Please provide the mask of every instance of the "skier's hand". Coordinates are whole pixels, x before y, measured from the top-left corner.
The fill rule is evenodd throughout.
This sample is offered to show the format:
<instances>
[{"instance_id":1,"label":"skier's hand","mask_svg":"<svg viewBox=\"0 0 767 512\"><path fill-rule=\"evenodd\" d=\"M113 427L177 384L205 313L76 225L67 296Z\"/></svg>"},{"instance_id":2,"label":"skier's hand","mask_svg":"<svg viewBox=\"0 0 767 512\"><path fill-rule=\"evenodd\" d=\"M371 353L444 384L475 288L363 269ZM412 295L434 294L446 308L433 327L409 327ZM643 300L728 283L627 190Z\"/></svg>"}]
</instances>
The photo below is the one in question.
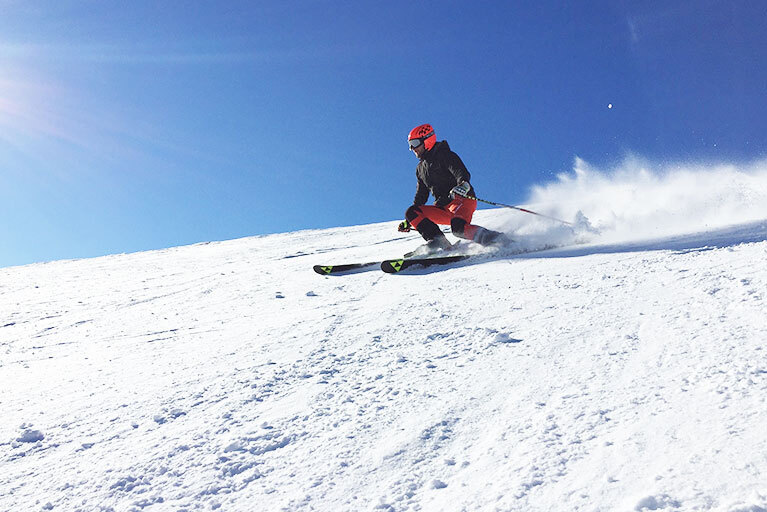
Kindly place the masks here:
<instances>
[{"instance_id":1,"label":"skier's hand","mask_svg":"<svg viewBox=\"0 0 767 512\"><path fill-rule=\"evenodd\" d=\"M405 220L398 225L398 231L401 232L410 232L412 228L411 223L410 225L409 221Z\"/></svg>"},{"instance_id":2,"label":"skier's hand","mask_svg":"<svg viewBox=\"0 0 767 512\"><path fill-rule=\"evenodd\" d=\"M469 191L471 187L470 183L467 181L463 181L456 186L450 191L453 196L457 195L463 197L467 197Z\"/></svg>"}]
</instances>

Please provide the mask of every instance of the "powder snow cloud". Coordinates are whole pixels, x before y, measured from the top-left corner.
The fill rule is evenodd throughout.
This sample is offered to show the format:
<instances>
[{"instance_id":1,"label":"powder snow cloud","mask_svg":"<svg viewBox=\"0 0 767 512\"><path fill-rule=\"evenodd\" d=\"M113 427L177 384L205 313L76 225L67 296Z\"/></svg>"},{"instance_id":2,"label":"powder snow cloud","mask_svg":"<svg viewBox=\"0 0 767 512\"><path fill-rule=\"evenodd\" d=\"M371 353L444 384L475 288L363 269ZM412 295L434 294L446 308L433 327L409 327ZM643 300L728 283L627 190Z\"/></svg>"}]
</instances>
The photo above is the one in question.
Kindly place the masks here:
<instances>
[{"instance_id":1,"label":"powder snow cloud","mask_svg":"<svg viewBox=\"0 0 767 512\"><path fill-rule=\"evenodd\" d=\"M578 211L582 212L599 232L601 241L616 241L665 236L708 230L767 218L767 160L759 160L748 163L654 163L632 155L612 168L598 168L576 157L572 172L560 174L555 181L533 187L526 203L531 209L569 220L574 219ZM557 242L556 234L562 228L529 216L517 215L509 218L506 229L530 237L549 237L550 242Z\"/></svg>"}]
</instances>

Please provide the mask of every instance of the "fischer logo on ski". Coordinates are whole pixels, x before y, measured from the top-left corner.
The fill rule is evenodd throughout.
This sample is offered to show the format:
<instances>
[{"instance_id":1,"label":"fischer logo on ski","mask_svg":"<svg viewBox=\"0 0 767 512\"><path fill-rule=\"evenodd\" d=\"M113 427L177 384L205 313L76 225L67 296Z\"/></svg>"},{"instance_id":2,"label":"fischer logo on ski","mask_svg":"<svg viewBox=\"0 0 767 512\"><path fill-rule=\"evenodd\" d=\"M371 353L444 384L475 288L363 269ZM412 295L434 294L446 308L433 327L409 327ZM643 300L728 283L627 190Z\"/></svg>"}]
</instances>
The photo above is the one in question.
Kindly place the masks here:
<instances>
[{"instance_id":1,"label":"fischer logo on ski","mask_svg":"<svg viewBox=\"0 0 767 512\"><path fill-rule=\"evenodd\" d=\"M345 273L351 273L351 272L363 270L369 267L373 267L379 265L379 262L367 262L365 263L357 263L334 265L314 265L312 270L321 275L327 275Z\"/></svg>"},{"instance_id":2,"label":"fischer logo on ski","mask_svg":"<svg viewBox=\"0 0 767 512\"><path fill-rule=\"evenodd\" d=\"M381 263L381 270L387 273L397 273L412 267L427 267L437 265L443 265L465 260L472 256L463 254L465 255L456 255L432 257L386 260Z\"/></svg>"}]
</instances>

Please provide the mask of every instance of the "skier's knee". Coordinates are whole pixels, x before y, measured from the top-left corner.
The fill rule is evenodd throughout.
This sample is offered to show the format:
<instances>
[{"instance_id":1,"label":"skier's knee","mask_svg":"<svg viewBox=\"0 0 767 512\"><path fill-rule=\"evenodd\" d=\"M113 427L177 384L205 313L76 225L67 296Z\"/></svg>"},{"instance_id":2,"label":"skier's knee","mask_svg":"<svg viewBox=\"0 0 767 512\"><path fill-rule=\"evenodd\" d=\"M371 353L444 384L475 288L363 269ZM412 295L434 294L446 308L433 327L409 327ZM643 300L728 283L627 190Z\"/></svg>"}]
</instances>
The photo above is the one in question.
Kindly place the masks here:
<instances>
[{"instance_id":1,"label":"skier's knee","mask_svg":"<svg viewBox=\"0 0 767 512\"><path fill-rule=\"evenodd\" d=\"M411 222L415 219L420 215L421 215L422 211L418 206L413 205L408 208L405 213L405 218L410 222Z\"/></svg>"},{"instance_id":2,"label":"skier's knee","mask_svg":"<svg viewBox=\"0 0 767 512\"><path fill-rule=\"evenodd\" d=\"M452 232L456 237L462 238L466 238L465 233L466 221L462 219L458 218L453 218L450 223Z\"/></svg>"}]
</instances>

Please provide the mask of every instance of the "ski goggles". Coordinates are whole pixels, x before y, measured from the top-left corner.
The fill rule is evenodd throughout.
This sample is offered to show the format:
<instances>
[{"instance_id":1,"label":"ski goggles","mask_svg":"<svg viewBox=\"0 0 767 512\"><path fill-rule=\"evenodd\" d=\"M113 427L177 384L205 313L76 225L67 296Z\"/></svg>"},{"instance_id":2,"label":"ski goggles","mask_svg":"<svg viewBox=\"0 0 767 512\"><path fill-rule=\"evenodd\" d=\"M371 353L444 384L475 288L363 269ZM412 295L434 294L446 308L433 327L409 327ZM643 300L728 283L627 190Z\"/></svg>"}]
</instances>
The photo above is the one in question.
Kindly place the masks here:
<instances>
[{"instance_id":1,"label":"ski goggles","mask_svg":"<svg viewBox=\"0 0 767 512\"><path fill-rule=\"evenodd\" d=\"M409 142L409 146L411 150L421 146L426 139L434 135L434 132L430 132L430 133L423 137L411 139L407 142Z\"/></svg>"}]
</instances>

